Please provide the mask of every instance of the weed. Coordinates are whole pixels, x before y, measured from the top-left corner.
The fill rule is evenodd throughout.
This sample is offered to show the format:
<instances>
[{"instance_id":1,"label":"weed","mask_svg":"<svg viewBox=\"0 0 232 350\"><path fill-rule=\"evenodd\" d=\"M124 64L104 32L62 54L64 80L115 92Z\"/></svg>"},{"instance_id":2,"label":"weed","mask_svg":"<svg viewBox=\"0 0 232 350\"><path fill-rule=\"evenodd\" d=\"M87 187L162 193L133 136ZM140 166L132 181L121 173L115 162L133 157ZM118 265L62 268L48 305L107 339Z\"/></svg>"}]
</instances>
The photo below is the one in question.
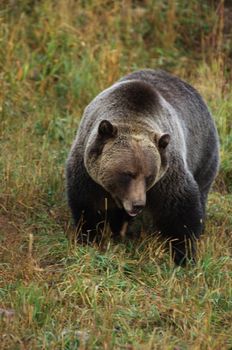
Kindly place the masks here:
<instances>
[{"instance_id":1,"label":"weed","mask_svg":"<svg viewBox=\"0 0 232 350\"><path fill-rule=\"evenodd\" d=\"M0 113L0 243L0 319L1 349L189 349L230 349L232 345L232 300L232 246L231 195L232 184L231 69L231 7L228 1L164 1L158 0L110 2L106 0L82 1L69 0L35 1L29 0L4 1L0 5L1 36L0 59L1 70ZM85 246L76 243L65 199L64 173L65 161L85 106L98 93L126 73L143 67L167 69L192 83L201 93L210 107L219 131L221 146L221 168L208 203L208 218L204 234L199 243L197 264L185 269L175 268L157 238L149 236L116 244L107 236L101 246Z\"/></svg>"}]
</instances>

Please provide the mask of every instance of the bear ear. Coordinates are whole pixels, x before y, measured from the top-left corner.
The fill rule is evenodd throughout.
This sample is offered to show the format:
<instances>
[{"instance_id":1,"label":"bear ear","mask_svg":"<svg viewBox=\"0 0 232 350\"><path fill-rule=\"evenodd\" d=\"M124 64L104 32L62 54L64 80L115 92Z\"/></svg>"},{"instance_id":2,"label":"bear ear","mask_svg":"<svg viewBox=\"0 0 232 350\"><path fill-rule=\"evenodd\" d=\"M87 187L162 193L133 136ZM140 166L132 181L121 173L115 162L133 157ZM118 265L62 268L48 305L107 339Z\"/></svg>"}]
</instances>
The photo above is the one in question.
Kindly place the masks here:
<instances>
[{"instance_id":1,"label":"bear ear","mask_svg":"<svg viewBox=\"0 0 232 350\"><path fill-rule=\"evenodd\" d=\"M118 131L116 126L112 124L107 120L102 120L99 125L98 128L98 135L102 137L103 138L108 138L115 137L117 135L117 131Z\"/></svg>"},{"instance_id":2,"label":"bear ear","mask_svg":"<svg viewBox=\"0 0 232 350\"><path fill-rule=\"evenodd\" d=\"M165 133L161 135L155 135L155 141L159 149L163 149L164 150L168 145L170 141L170 135L167 133Z\"/></svg>"}]
</instances>

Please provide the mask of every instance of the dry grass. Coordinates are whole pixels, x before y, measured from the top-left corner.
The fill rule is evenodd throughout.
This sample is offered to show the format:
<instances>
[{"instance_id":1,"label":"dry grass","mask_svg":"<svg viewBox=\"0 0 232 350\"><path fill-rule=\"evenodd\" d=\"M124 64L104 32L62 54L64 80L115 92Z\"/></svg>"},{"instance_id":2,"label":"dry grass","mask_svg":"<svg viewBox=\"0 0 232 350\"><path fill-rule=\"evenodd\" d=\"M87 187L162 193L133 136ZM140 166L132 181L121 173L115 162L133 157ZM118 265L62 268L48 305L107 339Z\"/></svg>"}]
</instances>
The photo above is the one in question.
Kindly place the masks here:
<instances>
[{"instance_id":1,"label":"dry grass","mask_svg":"<svg viewBox=\"0 0 232 350\"><path fill-rule=\"evenodd\" d=\"M227 5L225 13L223 1L164 1L158 0L109 2L105 0L84 1L64 0L51 1L11 0L0 3L1 36L0 59L1 102L0 121L0 173L1 177L0 198L0 349L171 349L207 349L222 350L232 348L232 237L232 139L231 116L232 99L231 74L231 29L228 23L232 9ZM215 117L221 140L221 169L208 205L208 219L205 234L200 241L198 262L195 267L175 268L160 244L154 237L144 237L140 240L116 244L108 239L103 247L77 245L65 199L64 182L64 163L84 107L96 94L124 74L141 67L164 68L186 79L199 89L207 101Z\"/></svg>"}]
</instances>

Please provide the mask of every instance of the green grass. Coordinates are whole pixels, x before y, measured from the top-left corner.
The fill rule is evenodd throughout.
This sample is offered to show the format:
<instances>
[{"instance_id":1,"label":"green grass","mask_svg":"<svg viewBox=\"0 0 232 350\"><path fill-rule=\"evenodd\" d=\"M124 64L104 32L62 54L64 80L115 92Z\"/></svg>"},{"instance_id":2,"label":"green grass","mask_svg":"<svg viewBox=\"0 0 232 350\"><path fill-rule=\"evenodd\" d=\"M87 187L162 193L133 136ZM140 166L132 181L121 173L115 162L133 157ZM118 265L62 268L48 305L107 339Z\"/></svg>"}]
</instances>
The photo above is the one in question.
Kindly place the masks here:
<instances>
[{"instance_id":1,"label":"green grass","mask_svg":"<svg viewBox=\"0 0 232 350\"><path fill-rule=\"evenodd\" d=\"M3 1L0 6L1 37L0 42L0 84L0 175L1 179L0 194L0 349L66 349L155 349L180 350L199 349L228 350L232 348L232 147L231 107L232 103L231 69L232 35L228 20L232 10L226 2L225 17L223 1L164 1L158 0L109 2L105 0L81 1L40 1L23 0L19 1ZM167 69L192 83L203 95L213 114L219 131L221 144L221 168L208 202L208 218L204 235L199 243L197 264L184 269L174 267L168 254L154 237L146 237L117 244L108 239L103 246L84 246L77 244L65 198L64 177L65 161L85 106L98 93L124 74L142 67Z\"/></svg>"}]
</instances>

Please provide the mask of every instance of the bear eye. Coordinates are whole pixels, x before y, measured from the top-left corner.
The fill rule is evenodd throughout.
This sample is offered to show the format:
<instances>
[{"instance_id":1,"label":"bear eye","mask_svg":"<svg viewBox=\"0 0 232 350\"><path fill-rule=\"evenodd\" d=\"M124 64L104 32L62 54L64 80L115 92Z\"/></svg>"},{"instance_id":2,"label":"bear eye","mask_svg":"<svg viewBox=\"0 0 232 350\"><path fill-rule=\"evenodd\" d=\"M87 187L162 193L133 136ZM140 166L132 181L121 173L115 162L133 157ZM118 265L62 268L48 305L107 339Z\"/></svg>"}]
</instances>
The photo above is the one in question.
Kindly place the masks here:
<instances>
[{"instance_id":1,"label":"bear eye","mask_svg":"<svg viewBox=\"0 0 232 350\"><path fill-rule=\"evenodd\" d=\"M129 171L127 171L120 174L124 177L124 178L130 180L128 179L132 179L136 177L135 174Z\"/></svg>"},{"instance_id":2,"label":"bear eye","mask_svg":"<svg viewBox=\"0 0 232 350\"><path fill-rule=\"evenodd\" d=\"M147 176L146 179L146 183L147 185L151 183L153 179L153 175L149 175L151 176Z\"/></svg>"}]
</instances>

